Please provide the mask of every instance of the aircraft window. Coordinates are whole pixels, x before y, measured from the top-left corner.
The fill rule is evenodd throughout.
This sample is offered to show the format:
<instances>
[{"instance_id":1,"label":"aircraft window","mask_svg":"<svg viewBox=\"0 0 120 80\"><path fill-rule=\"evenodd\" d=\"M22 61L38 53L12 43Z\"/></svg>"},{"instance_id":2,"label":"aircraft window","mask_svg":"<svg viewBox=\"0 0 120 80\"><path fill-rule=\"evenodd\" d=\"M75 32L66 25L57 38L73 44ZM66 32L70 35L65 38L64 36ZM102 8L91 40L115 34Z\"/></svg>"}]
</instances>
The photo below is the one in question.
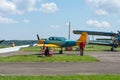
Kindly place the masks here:
<instances>
[{"instance_id":1,"label":"aircraft window","mask_svg":"<svg viewBox=\"0 0 120 80\"><path fill-rule=\"evenodd\" d=\"M63 37L49 37L49 40L61 41L67 40Z\"/></svg>"},{"instance_id":2,"label":"aircraft window","mask_svg":"<svg viewBox=\"0 0 120 80\"><path fill-rule=\"evenodd\" d=\"M54 40L54 38L52 37L50 37L49 40Z\"/></svg>"},{"instance_id":3,"label":"aircraft window","mask_svg":"<svg viewBox=\"0 0 120 80\"><path fill-rule=\"evenodd\" d=\"M58 38L59 41L61 41L61 38Z\"/></svg>"},{"instance_id":4,"label":"aircraft window","mask_svg":"<svg viewBox=\"0 0 120 80\"><path fill-rule=\"evenodd\" d=\"M52 36L52 40L55 40L54 36L53 38Z\"/></svg>"},{"instance_id":5,"label":"aircraft window","mask_svg":"<svg viewBox=\"0 0 120 80\"><path fill-rule=\"evenodd\" d=\"M56 40L55 36L54 39L55 40Z\"/></svg>"}]
</instances>

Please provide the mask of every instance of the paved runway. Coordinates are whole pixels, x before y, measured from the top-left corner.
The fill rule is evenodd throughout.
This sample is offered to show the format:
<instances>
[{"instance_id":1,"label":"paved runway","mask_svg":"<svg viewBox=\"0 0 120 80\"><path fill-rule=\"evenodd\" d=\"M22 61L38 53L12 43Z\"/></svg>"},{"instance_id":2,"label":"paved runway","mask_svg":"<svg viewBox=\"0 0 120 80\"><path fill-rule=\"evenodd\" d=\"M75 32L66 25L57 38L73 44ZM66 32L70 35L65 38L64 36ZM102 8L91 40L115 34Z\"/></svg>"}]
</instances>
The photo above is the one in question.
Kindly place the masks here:
<instances>
[{"instance_id":1,"label":"paved runway","mask_svg":"<svg viewBox=\"0 0 120 80\"><path fill-rule=\"evenodd\" d=\"M120 74L120 52L86 52L86 55L91 55L101 60L101 62L93 62L87 63L89 62L72 63L43 63L39 62L29 63L30 62L24 63L0 63L0 75L65 75L82 74ZM20 52L14 52L14 55L19 53L20 54L22 53ZM76 53L72 52L70 54L78 54L80 53ZM70 52L64 52L67 54ZM27 54L26 52L25 54Z\"/></svg>"}]
</instances>

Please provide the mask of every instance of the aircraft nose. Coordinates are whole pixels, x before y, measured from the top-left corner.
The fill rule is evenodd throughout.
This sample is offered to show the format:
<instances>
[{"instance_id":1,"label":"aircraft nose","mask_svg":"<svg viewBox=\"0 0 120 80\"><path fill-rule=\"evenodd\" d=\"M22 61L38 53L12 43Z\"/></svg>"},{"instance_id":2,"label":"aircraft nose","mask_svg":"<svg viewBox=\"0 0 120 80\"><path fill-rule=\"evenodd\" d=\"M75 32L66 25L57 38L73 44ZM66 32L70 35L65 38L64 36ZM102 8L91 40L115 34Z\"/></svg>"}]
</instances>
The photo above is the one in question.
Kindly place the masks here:
<instances>
[{"instance_id":1,"label":"aircraft nose","mask_svg":"<svg viewBox=\"0 0 120 80\"><path fill-rule=\"evenodd\" d=\"M39 40L39 44L44 44L44 40L40 39L42 40Z\"/></svg>"}]
</instances>

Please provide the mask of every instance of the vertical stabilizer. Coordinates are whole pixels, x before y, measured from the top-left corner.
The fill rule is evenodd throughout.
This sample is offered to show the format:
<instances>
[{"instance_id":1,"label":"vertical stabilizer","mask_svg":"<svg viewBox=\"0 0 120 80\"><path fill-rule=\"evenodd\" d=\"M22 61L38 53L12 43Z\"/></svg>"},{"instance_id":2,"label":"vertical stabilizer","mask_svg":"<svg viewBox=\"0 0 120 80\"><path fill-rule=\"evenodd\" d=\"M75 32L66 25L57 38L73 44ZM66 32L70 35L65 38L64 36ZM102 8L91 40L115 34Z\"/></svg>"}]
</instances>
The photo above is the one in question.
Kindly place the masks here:
<instances>
[{"instance_id":1,"label":"vertical stabilizer","mask_svg":"<svg viewBox=\"0 0 120 80\"><path fill-rule=\"evenodd\" d=\"M85 42L83 43L87 44L88 38L88 34L85 32L83 32L80 37L77 41L76 45L79 46L81 42Z\"/></svg>"}]
</instances>

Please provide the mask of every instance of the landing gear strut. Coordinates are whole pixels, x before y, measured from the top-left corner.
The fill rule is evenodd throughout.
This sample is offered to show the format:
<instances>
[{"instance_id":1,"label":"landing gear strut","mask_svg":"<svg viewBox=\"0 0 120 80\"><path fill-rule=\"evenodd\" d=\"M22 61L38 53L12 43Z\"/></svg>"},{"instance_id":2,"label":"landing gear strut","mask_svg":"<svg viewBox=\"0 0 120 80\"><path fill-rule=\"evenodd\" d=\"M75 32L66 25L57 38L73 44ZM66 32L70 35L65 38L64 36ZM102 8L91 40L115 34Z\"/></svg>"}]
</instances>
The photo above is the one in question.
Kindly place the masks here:
<instances>
[{"instance_id":1,"label":"landing gear strut","mask_svg":"<svg viewBox=\"0 0 120 80\"><path fill-rule=\"evenodd\" d=\"M62 47L61 50L60 49L59 54L63 54Z\"/></svg>"},{"instance_id":2,"label":"landing gear strut","mask_svg":"<svg viewBox=\"0 0 120 80\"><path fill-rule=\"evenodd\" d=\"M114 48L112 46L111 51L114 51Z\"/></svg>"},{"instance_id":3,"label":"landing gear strut","mask_svg":"<svg viewBox=\"0 0 120 80\"><path fill-rule=\"evenodd\" d=\"M80 56L83 56L84 55L83 51L84 53L83 49L80 49Z\"/></svg>"},{"instance_id":4,"label":"landing gear strut","mask_svg":"<svg viewBox=\"0 0 120 80\"><path fill-rule=\"evenodd\" d=\"M111 47L111 51L114 51L115 46L114 45Z\"/></svg>"}]
</instances>

